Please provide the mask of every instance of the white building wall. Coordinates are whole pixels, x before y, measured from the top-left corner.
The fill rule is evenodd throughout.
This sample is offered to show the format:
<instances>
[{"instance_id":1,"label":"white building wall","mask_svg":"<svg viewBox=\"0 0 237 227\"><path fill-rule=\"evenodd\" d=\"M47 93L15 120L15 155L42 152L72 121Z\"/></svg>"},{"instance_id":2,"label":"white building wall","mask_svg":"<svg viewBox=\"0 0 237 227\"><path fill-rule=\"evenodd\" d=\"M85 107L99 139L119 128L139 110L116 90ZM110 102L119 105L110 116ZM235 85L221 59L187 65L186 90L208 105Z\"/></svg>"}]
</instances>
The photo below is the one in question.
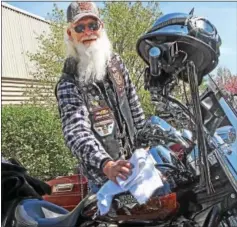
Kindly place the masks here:
<instances>
[{"instance_id":1,"label":"white building wall","mask_svg":"<svg viewBox=\"0 0 237 227\"><path fill-rule=\"evenodd\" d=\"M2 77L18 78L22 78L31 79L29 72L29 70L34 69L34 65L29 60L25 53L28 51L35 54L38 48L38 42L35 38L39 35L44 31L49 33L49 22L48 22L42 18L35 16L24 11L16 8L6 3L2 3Z\"/></svg>"},{"instance_id":2,"label":"white building wall","mask_svg":"<svg viewBox=\"0 0 237 227\"><path fill-rule=\"evenodd\" d=\"M2 10L2 72L1 76L2 88L2 104L20 104L25 102L28 98L24 93L26 87L31 86L33 78L30 73L30 71L36 70L34 63L30 61L26 54L27 50L31 53L37 52L39 44L36 37L44 32L48 33L50 31L49 24L47 21L42 18L19 9L8 4L2 2L1 8ZM34 80L34 84L38 84L38 82Z\"/></svg>"}]
</instances>

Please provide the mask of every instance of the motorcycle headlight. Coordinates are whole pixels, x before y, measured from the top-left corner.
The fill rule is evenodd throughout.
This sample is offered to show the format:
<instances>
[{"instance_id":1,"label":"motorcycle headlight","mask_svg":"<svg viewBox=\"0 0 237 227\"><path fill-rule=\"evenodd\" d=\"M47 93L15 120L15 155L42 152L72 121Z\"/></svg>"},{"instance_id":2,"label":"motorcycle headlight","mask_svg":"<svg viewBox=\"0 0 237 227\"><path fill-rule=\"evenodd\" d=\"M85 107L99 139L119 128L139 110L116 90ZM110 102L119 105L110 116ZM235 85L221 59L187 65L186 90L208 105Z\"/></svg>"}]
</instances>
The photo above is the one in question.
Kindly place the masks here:
<instances>
[{"instance_id":1,"label":"motorcycle headlight","mask_svg":"<svg viewBox=\"0 0 237 227\"><path fill-rule=\"evenodd\" d=\"M217 33L215 28L209 21L204 18L196 17L192 18L190 18L189 21L189 27L190 25L191 29L197 31L195 32L199 32L207 35L208 36L215 37Z\"/></svg>"},{"instance_id":2,"label":"motorcycle headlight","mask_svg":"<svg viewBox=\"0 0 237 227\"><path fill-rule=\"evenodd\" d=\"M220 55L219 48L221 45L221 40L216 29L212 23L206 19L201 17L192 17L187 20L187 24L189 35L190 35L201 40L207 44L212 47L213 50L215 50L217 55Z\"/></svg>"},{"instance_id":3,"label":"motorcycle headlight","mask_svg":"<svg viewBox=\"0 0 237 227\"><path fill-rule=\"evenodd\" d=\"M182 66L182 60L181 62L182 54L179 53L186 53L187 55L186 61L192 61L198 69L198 83L201 84L202 78L213 70L217 65L219 60L220 52L219 48L221 44L221 39L214 25L208 20L202 17L199 17L183 13L171 13L158 18L153 25L145 34L141 36L137 42L137 51L140 57L154 70L150 73L154 76L158 75L157 73L157 67L160 71L162 69L167 72L167 77L176 70ZM150 50L154 47L161 49L161 54L156 54L155 57L159 58L160 64L156 67L152 67L158 61L154 58L152 63L150 59L151 54ZM188 75L182 75L181 79L188 81ZM171 54L177 61L173 61L169 58ZM175 54L180 55L180 59L174 56ZM177 45L173 46L175 42Z\"/></svg>"}]
</instances>

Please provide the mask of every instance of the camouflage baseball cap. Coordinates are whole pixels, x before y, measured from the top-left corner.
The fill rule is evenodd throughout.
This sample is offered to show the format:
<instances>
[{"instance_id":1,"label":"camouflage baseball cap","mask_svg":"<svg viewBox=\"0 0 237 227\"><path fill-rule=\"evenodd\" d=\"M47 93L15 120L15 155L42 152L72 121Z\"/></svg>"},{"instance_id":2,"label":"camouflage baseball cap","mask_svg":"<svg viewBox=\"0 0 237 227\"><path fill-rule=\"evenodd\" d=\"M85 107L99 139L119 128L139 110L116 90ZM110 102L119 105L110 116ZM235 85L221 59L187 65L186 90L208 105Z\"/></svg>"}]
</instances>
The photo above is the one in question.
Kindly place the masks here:
<instances>
[{"instance_id":1,"label":"camouflage baseball cap","mask_svg":"<svg viewBox=\"0 0 237 227\"><path fill-rule=\"evenodd\" d=\"M75 22L83 18L84 17L89 16L97 18L99 20L100 20L99 16L99 12L97 7L95 3L91 2L87 2L83 1L84 2L73 2L68 6L67 13L67 22Z\"/></svg>"}]
</instances>

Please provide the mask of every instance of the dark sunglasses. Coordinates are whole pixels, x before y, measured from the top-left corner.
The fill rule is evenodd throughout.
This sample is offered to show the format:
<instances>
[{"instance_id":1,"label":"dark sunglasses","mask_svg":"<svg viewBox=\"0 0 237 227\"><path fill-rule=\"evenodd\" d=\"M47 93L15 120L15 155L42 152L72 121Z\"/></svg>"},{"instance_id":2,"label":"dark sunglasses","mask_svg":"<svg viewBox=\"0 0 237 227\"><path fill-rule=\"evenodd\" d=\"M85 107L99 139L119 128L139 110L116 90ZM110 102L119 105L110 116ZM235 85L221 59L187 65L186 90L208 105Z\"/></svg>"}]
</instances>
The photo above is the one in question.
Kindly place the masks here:
<instances>
[{"instance_id":1,"label":"dark sunglasses","mask_svg":"<svg viewBox=\"0 0 237 227\"><path fill-rule=\"evenodd\" d=\"M84 24L80 24L74 27L75 32L80 33L84 32L86 28L86 26L87 26L89 30L94 31L100 30L99 29L101 24L99 22L95 21L96 22L91 22L86 25Z\"/></svg>"}]
</instances>

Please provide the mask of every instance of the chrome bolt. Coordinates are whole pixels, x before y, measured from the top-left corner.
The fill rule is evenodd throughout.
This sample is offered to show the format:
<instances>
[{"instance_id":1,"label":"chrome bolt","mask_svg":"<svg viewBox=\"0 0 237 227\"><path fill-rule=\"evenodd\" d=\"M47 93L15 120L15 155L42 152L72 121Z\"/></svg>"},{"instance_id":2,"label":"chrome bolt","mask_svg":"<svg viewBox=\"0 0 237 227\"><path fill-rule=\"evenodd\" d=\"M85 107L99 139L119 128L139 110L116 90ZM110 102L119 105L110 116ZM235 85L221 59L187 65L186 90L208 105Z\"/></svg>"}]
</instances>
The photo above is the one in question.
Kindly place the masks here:
<instances>
[{"instance_id":1,"label":"chrome bolt","mask_svg":"<svg viewBox=\"0 0 237 227\"><path fill-rule=\"evenodd\" d=\"M221 177L217 176L216 175L215 180L219 180L219 178Z\"/></svg>"},{"instance_id":2,"label":"chrome bolt","mask_svg":"<svg viewBox=\"0 0 237 227\"><path fill-rule=\"evenodd\" d=\"M230 155L232 154L232 150L229 148L227 148L227 154Z\"/></svg>"},{"instance_id":3,"label":"chrome bolt","mask_svg":"<svg viewBox=\"0 0 237 227\"><path fill-rule=\"evenodd\" d=\"M237 196L233 193L229 196L233 199L237 198L235 197Z\"/></svg>"}]
</instances>

